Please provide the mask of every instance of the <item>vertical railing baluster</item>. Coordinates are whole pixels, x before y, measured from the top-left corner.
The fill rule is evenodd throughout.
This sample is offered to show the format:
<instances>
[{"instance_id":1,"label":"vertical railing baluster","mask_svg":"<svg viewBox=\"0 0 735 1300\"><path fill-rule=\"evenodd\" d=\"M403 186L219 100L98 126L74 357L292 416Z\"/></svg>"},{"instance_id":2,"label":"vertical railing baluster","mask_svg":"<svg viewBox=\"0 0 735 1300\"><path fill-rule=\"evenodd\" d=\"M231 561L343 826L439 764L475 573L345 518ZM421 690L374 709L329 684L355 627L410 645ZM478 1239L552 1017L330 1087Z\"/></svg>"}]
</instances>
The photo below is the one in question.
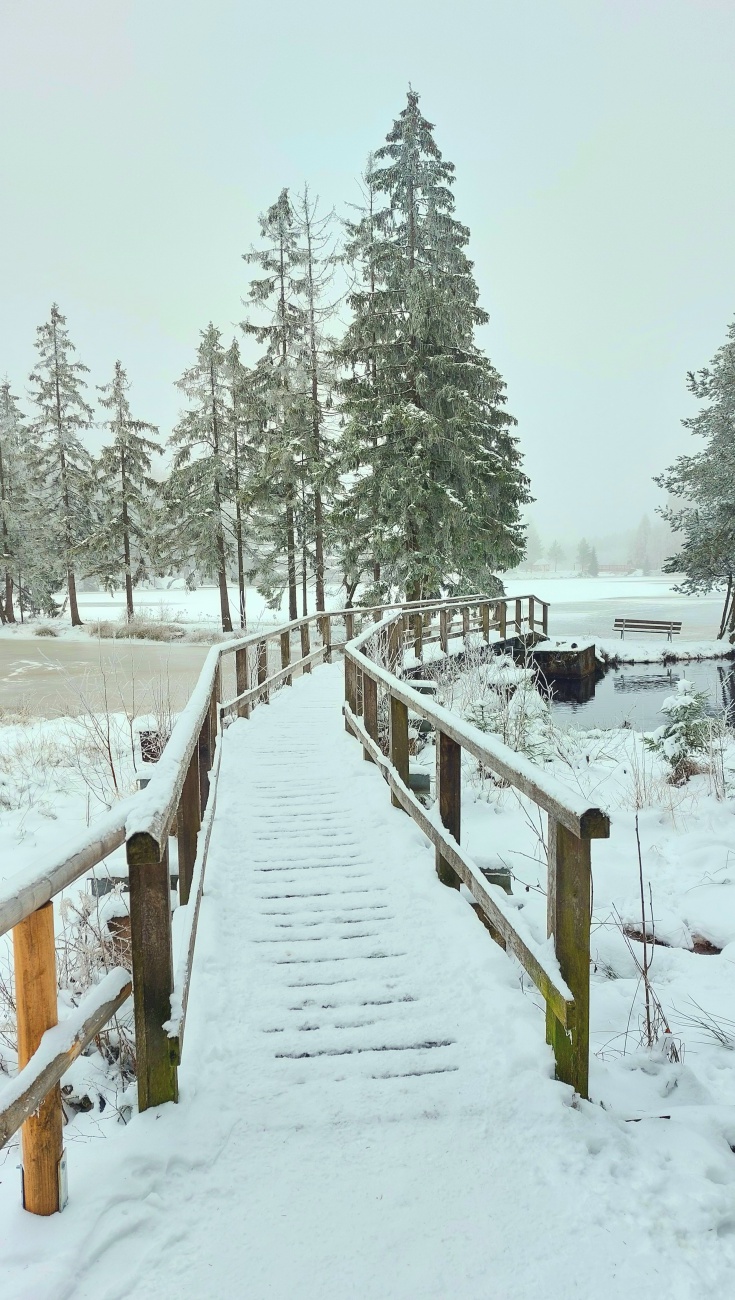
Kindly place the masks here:
<instances>
[{"instance_id":1,"label":"vertical railing baluster","mask_svg":"<svg viewBox=\"0 0 735 1300\"><path fill-rule=\"evenodd\" d=\"M291 661L290 642L290 631L281 633L280 640L281 668L283 669L289 666ZM289 675L284 679L285 685L292 686L292 676Z\"/></svg>"},{"instance_id":2,"label":"vertical railing baluster","mask_svg":"<svg viewBox=\"0 0 735 1300\"><path fill-rule=\"evenodd\" d=\"M408 710L406 704L390 695L390 760L404 784L409 785L409 747L408 724ZM391 800L394 807L403 807L394 793L391 793Z\"/></svg>"},{"instance_id":3,"label":"vertical railing baluster","mask_svg":"<svg viewBox=\"0 0 735 1300\"><path fill-rule=\"evenodd\" d=\"M363 712L365 729L370 737L377 742L378 738L378 703L377 682L363 671ZM373 760L367 749L363 749L363 757L368 761L372 762Z\"/></svg>"},{"instance_id":4,"label":"vertical railing baluster","mask_svg":"<svg viewBox=\"0 0 735 1300\"><path fill-rule=\"evenodd\" d=\"M300 625L301 658L306 658L310 653L310 626L308 620L304 620ZM312 668L312 664L306 664L303 669L303 674L311 674Z\"/></svg>"},{"instance_id":5,"label":"vertical railing baluster","mask_svg":"<svg viewBox=\"0 0 735 1300\"><path fill-rule=\"evenodd\" d=\"M178 1099L177 1065L179 1056L175 1039L170 1039L163 1025L170 1019L173 972L171 929L171 901L168 846L159 846L150 834L141 833L131 836L126 845L129 880L131 945L135 1022L139 1111Z\"/></svg>"},{"instance_id":6,"label":"vertical railing baluster","mask_svg":"<svg viewBox=\"0 0 735 1300\"><path fill-rule=\"evenodd\" d=\"M246 692L249 686L248 661L248 648L244 647L235 651L236 693L238 696ZM244 703L238 706L238 717L249 718L250 714L250 703Z\"/></svg>"},{"instance_id":7,"label":"vertical railing baluster","mask_svg":"<svg viewBox=\"0 0 735 1300\"><path fill-rule=\"evenodd\" d=\"M591 873L590 840L578 838L549 814L548 856L547 933L553 937L554 947L561 973L574 998L574 1019L572 1028L566 1030L547 1005L547 1039L554 1051L557 1078L571 1085L579 1095L586 1098L588 1094L589 1059Z\"/></svg>"},{"instance_id":8,"label":"vertical railing baluster","mask_svg":"<svg viewBox=\"0 0 735 1300\"><path fill-rule=\"evenodd\" d=\"M461 746L446 734L440 731L437 738L437 783L440 821L459 843L460 839L461 813ZM458 889L461 881L437 847L436 852L436 868L439 878L445 885Z\"/></svg>"},{"instance_id":9,"label":"vertical railing baluster","mask_svg":"<svg viewBox=\"0 0 735 1300\"><path fill-rule=\"evenodd\" d=\"M182 789L177 816L177 841L179 884L179 901L182 906L188 904L197 848L197 838L201 823L199 765L198 746L195 744Z\"/></svg>"}]
</instances>

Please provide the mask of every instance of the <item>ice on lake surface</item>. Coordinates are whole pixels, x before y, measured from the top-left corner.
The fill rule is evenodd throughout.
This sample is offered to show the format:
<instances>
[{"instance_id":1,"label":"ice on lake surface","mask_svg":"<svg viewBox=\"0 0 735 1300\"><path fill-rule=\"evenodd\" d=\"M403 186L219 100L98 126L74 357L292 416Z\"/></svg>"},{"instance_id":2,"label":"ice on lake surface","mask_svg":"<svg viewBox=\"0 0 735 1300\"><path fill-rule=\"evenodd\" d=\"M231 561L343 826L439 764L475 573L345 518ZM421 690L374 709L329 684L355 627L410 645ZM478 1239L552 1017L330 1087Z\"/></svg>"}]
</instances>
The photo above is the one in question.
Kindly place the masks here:
<instances>
[{"instance_id":1,"label":"ice on lake surface","mask_svg":"<svg viewBox=\"0 0 735 1300\"><path fill-rule=\"evenodd\" d=\"M555 724L564 728L608 728L629 725L638 731L650 731L663 724L666 718L660 711L664 700L674 693L680 680L686 678L692 681L698 691L707 692L712 716L727 716L729 721L735 722L735 664L728 660L705 660L670 665L654 664L631 664L608 670L603 676L586 685L593 693L585 700L585 683L556 681L553 686L551 710Z\"/></svg>"}]
</instances>

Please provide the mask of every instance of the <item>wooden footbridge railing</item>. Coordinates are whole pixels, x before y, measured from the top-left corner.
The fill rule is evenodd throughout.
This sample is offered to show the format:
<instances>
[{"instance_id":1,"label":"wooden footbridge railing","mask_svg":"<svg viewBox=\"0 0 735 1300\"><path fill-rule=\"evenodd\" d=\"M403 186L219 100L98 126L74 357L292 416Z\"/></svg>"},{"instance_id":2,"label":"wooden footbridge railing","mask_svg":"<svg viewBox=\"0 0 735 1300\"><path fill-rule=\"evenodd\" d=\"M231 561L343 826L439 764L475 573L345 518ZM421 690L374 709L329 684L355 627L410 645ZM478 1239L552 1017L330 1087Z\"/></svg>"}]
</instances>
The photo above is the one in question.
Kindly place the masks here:
<instances>
[{"instance_id":1,"label":"wooden footbridge railing","mask_svg":"<svg viewBox=\"0 0 735 1300\"><path fill-rule=\"evenodd\" d=\"M420 662L431 641L449 653L456 638L526 636L547 631L548 606L532 596L509 600L479 596L316 614L212 648L146 789L117 805L75 842L0 885L0 935L13 930L19 1072L0 1089L0 1147L22 1126L23 1202L27 1210L46 1216L63 1207L66 1192L60 1081L66 1070L133 993L139 1106L141 1110L176 1099L199 911L216 798L221 749L216 742L222 725L268 701L271 693L344 650L346 680L345 722L387 777L395 803L408 811L436 846L439 877L449 885L466 884L490 932L516 955L547 1000L548 1036L555 1050L558 1075L586 1096L588 1051L590 839L608 834L608 818L547 777L526 760L429 701L399 677L407 648ZM549 813L549 932L554 936L555 957L520 932L517 919L460 846L460 776L462 747L529 797ZM82 999L71 1015L58 1024L53 898L125 844L128 867L132 970L114 969ZM408 787L408 712L431 722L437 733L439 819L430 817ZM169 841L176 836L179 898L184 924L177 962L173 964ZM378 700L382 693L389 702L390 740L386 757L378 739ZM383 642L389 648L382 664L374 652Z\"/></svg>"}]
</instances>

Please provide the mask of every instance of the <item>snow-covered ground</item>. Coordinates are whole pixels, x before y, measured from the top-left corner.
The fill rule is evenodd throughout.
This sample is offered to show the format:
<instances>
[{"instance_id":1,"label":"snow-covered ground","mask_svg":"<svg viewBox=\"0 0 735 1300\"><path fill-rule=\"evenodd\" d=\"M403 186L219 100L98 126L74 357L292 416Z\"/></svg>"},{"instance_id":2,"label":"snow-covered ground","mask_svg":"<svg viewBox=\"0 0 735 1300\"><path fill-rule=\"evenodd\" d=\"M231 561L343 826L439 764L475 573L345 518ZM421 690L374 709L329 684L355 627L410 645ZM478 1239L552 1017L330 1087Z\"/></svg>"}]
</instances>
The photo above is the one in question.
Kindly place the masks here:
<instances>
[{"instance_id":1,"label":"snow-covered ground","mask_svg":"<svg viewBox=\"0 0 735 1300\"><path fill-rule=\"evenodd\" d=\"M683 1065L636 1049L635 978L625 944L606 923L595 928L593 1031L603 1057L593 1065L593 1103L574 1103L569 1089L555 1082L538 998L458 895L438 884L431 850L407 816L391 808L385 785L344 731L339 712L341 669L322 668L228 731L189 1013L180 1102L106 1127L106 1140L73 1141L69 1129L70 1203L62 1215L38 1221L20 1211L13 1154L0 1172L0 1261L7 1300L129 1300L239 1296L378 1300L488 1300L620 1299L644 1286L681 1300L727 1294L735 1263L733 1053L687 1034ZM702 791L670 811L648 809L642 819L643 852L660 906L724 941L735 937L728 855L735 846L731 808ZM463 839L488 862L509 856L531 886L512 895L543 934L544 900L534 892L533 831L508 790L488 796L469 774ZM728 1009L722 972L730 969L734 948L709 958L674 947L655 952L665 1010L694 994L715 1014ZM637 869L630 808L614 811L612 839L594 846L596 919L608 917L612 901L635 917ZM621 763L601 736L569 768L569 782L620 801Z\"/></svg>"}]
</instances>

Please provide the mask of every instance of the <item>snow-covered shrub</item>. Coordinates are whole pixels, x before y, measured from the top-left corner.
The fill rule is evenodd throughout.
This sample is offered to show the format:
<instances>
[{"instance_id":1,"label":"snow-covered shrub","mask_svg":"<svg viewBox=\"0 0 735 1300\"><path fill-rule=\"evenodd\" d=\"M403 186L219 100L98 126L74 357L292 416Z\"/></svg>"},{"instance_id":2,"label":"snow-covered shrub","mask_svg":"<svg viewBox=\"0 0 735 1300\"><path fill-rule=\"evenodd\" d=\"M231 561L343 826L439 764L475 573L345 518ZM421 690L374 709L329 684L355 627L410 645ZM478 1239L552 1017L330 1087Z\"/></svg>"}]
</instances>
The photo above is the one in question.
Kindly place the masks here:
<instances>
[{"instance_id":1,"label":"snow-covered shrub","mask_svg":"<svg viewBox=\"0 0 735 1300\"><path fill-rule=\"evenodd\" d=\"M707 714L708 697L706 693L697 691L689 679L683 678L678 682L676 694L665 699L660 709L668 718L668 722L645 738L647 748L662 755L670 765L672 782L685 782L696 770L692 755L706 751L711 733L711 721Z\"/></svg>"},{"instance_id":2,"label":"snow-covered shrub","mask_svg":"<svg viewBox=\"0 0 735 1300\"><path fill-rule=\"evenodd\" d=\"M518 666L510 655L488 656L481 650L468 649L459 671L452 672L449 664L445 674L440 677L437 692L438 702L455 711L483 731L497 735L509 747L535 760L543 761L552 755L554 734L548 702L542 697L536 686L536 674L532 668Z\"/></svg>"}]
</instances>

